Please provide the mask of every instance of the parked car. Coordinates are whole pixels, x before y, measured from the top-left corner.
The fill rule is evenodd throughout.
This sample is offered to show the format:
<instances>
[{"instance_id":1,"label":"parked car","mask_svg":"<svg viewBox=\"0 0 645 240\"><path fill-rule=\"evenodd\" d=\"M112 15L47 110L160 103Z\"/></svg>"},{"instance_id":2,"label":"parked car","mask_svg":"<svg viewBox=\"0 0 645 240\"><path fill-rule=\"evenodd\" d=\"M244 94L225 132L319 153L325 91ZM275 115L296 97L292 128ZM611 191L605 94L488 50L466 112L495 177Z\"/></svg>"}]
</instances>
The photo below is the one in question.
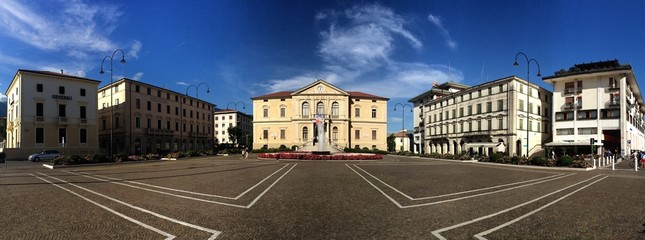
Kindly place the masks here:
<instances>
[{"instance_id":1,"label":"parked car","mask_svg":"<svg viewBox=\"0 0 645 240\"><path fill-rule=\"evenodd\" d=\"M40 153L30 155L28 158L28 160L36 162L46 160L52 160L57 157L61 156L58 150L45 150Z\"/></svg>"}]
</instances>

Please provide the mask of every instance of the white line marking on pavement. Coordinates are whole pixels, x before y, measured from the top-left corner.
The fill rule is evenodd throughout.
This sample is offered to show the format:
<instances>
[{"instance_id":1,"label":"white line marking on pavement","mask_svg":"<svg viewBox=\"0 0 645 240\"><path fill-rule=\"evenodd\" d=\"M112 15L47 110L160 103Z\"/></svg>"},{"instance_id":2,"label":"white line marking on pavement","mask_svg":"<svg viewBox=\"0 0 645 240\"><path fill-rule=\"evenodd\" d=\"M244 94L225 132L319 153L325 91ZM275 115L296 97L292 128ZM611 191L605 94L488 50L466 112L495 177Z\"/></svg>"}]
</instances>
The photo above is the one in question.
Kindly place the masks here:
<instances>
[{"instance_id":1,"label":"white line marking on pavement","mask_svg":"<svg viewBox=\"0 0 645 240\"><path fill-rule=\"evenodd\" d=\"M166 220L185 226L195 229L214 234L208 239L211 240L216 238L223 232L215 230L196 225L172 218L160 214L143 208L132 205L122 201L102 194L86 188L77 185L72 183L67 182L61 179L38 172L40 174L59 181L70 185L86 191L105 198L137 210L141 211Z\"/></svg>"},{"instance_id":2,"label":"white line marking on pavement","mask_svg":"<svg viewBox=\"0 0 645 240\"><path fill-rule=\"evenodd\" d=\"M114 210L98 203L79 194L68 189L53 183L48 180L32 174L29 174L34 177L50 184L68 192L89 202L114 214L118 216L136 224L145 228L153 231L166 237L166 240L171 240L177 237L173 235L141 222L128 216Z\"/></svg>"},{"instance_id":3,"label":"white line marking on pavement","mask_svg":"<svg viewBox=\"0 0 645 240\"><path fill-rule=\"evenodd\" d=\"M513 210L527 205L537 201L565 190L586 182L587 182L601 175L597 175L592 177L574 184L568 186L534 199L515 206L510 208L505 209L497 212L468 221L457 224L436 230L431 232L434 236L442 240L447 239L441 235L441 233L447 231L460 227L464 226L483 220L508 212Z\"/></svg>"},{"instance_id":4,"label":"white line marking on pavement","mask_svg":"<svg viewBox=\"0 0 645 240\"><path fill-rule=\"evenodd\" d=\"M73 172L68 172L70 173L89 178L104 182L107 182L115 184L129 187L143 190L171 196L181 198L198 201L209 203L222 205L227 206L241 208L249 208L255 204L267 191L295 167L298 164L296 163L287 171L282 175L275 181L257 197L248 205L241 205L222 202L186 196L170 193L152 189L147 188L119 182L116 182L95 177L81 174Z\"/></svg>"},{"instance_id":5,"label":"white line marking on pavement","mask_svg":"<svg viewBox=\"0 0 645 240\"><path fill-rule=\"evenodd\" d=\"M366 181L394 203L401 208L409 208L427 206L457 201L466 199L498 193L507 191L519 188L538 184L559 179L574 175L577 173L568 174L563 176L555 177L548 179L523 185L499 190L495 191L482 193L478 194L470 195L462 197L444 200L433 202L417 204L403 206L370 181L362 175L350 167L351 169ZM350 166L346 164L346 166Z\"/></svg>"},{"instance_id":6,"label":"white line marking on pavement","mask_svg":"<svg viewBox=\"0 0 645 240\"><path fill-rule=\"evenodd\" d=\"M362 175L352 168L347 164L345 164L346 166L362 178L378 191L382 194L393 203L400 208L402 208L404 207L400 204L398 202L388 195L383 191L368 180Z\"/></svg>"},{"instance_id":7,"label":"white line marking on pavement","mask_svg":"<svg viewBox=\"0 0 645 240\"><path fill-rule=\"evenodd\" d=\"M464 194L469 193L476 192L493 189L504 187L521 184L525 183L538 181L542 180L556 177L564 175L564 173L549 176L541 178L528 180L524 181L506 184L489 187L471 190L453 193L433 196L415 198L408 195L386 183L370 173L354 164L353 166L359 169L391 189L405 197L413 201L431 199L444 197ZM523 186L528 186L527 184Z\"/></svg>"},{"instance_id":8,"label":"white line marking on pavement","mask_svg":"<svg viewBox=\"0 0 645 240\"><path fill-rule=\"evenodd\" d=\"M609 176L606 176L586 185L574 191L555 200L541 207L521 216L510 221L488 230L474 235L474 237L478 239L484 240L486 239L484 236L505 227L510 225L521 220L554 204L590 186L598 182L603 180Z\"/></svg>"},{"instance_id":9,"label":"white line marking on pavement","mask_svg":"<svg viewBox=\"0 0 645 240\"><path fill-rule=\"evenodd\" d=\"M221 196L223 195L208 194L177 189L159 186L157 185L149 184L135 181L131 181L117 178L110 177L98 174L92 174L84 172L80 172L76 173L77 172L64 171L66 172L79 175L78 173L85 175L100 177L112 180L142 185L155 188L184 193L202 196L211 197L221 198L225 199L236 200L240 198L249 192L283 169L289 165L289 164L284 165L284 166L268 176L256 184L235 197Z\"/></svg>"}]
</instances>

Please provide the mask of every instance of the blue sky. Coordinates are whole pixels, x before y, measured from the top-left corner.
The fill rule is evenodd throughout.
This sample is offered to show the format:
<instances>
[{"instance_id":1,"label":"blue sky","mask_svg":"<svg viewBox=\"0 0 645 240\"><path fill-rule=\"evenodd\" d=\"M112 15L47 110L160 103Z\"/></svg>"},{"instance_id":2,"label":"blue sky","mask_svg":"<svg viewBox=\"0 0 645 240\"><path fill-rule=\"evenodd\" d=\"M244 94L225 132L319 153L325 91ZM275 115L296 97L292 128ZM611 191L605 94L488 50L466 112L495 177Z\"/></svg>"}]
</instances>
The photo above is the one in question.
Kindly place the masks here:
<instances>
[{"instance_id":1,"label":"blue sky","mask_svg":"<svg viewBox=\"0 0 645 240\"><path fill-rule=\"evenodd\" d=\"M127 77L185 93L189 84L208 83L210 94L202 84L198 96L223 108L230 102L243 101L250 113L251 97L282 90L294 90L320 78L349 91L361 91L389 98L388 131L393 132L401 128L401 112L392 108L431 88L433 82L453 81L473 85L512 75L526 78L526 65L521 60L519 68L512 66L516 52L521 51L539 62L542 75L547 76L560 69L567 69L577 63L615 59L632 64L640 86L644 86L645 62L643 54L645 39L645 3L638 1L417 1L410 0L392 1L224 1L107 1L61 0L41 1L1 0L0 6L0 90L4 93L17 69L47 70L66 73L102 81L101 87L109 81L109 74L100 75L101 60L118 48L125 50L127 63L123 65L114 62L114 78ZM550 90L550 86L535 77L536 65L531 65L531 80ZM412 129L412 113L405 112L406 129ZM189 95L195 96L195 88L190 88Z\"/></svg>"}]
</instances>

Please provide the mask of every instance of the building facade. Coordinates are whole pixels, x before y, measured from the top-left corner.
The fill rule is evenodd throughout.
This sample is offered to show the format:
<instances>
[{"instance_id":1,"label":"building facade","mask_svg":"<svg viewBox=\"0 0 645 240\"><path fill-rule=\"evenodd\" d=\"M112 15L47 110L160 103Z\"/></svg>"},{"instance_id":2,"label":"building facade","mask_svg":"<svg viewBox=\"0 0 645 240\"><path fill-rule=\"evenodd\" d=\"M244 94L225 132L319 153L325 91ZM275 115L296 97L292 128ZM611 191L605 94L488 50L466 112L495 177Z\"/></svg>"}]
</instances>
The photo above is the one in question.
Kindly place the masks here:
<instances>
[{"instance_id":1,"label":"building facade","mask_svg":"<svg viewBox=\"0 0 645 240\"><path fill-rule=\"evenodd\" d=\"M645 150L645 141L643 116L645 116L645 108L643 102L643 97L631 66L627 64L620 64L618 60L576 64L567 71L563 70L557 72L552 76L544 77L543 80L553 85L554 90L552 114L555 116L553 120L554 132L553 141L547 145L552 146L556 149L567 148L567 153L590 153L591 139L600 140L594 145L603 146L605 150L630 152L632 150ZM601 153L602 149L597 147L596 153Z\"/></svg>"},{"instance_id":2,"label":"building facade","mask_svg":"<svg viewBox=\"0 0 645 240\"><path fill-rule=\"evenodd\" d=\"M213 125L213 112L215 105L211 103L173 91L138 81L124 78L98 89L98 113L100 146L107 154L111 145L113 154L141 154L191 150L203 150L211 148L214 144Z\"/></svg>"},{"instance_id":3,"label":"building facade","mask_svg":"<svg viewBox=\"0 0 645 240\"><path fill-rule=\"evenodd\" d=\"M7 137L4 150L10 158L25 158L29 155L47 149L59 150L63 154L96 154L99 148L97 121L97 100L95 94L100 81L58 73L43 71L26 70L20 69L15 75L6 92L7 100Z\"/></svg>"},{"instance_id":4,"label":"building facade","mask_svg":"<svg viewBox=\"0 0 645 240\"><path fill-rule=\"evenodd\" d=\"M510 76L457 91L439 91L429 100L424 97L416 97L411 100L419 111L414 113L420 115L419 123L424 129L424 152L426 153L488 155L495 152L503 152L507 155L530 155L542 151L545 143L551 141L551 92L534 84L530 84L526 81L515 76Z\"/></svg>"},{"instance_id":5,"label":"building facade","mask_svg":"<svg viewBox=\"0 0 645 240\"><path fill-rule=\"evenodd\" d=\"M332 148L331 151L349 148L387 149L387 103L389 99L361 92L350 92L339 88L323 80L316 81L298 90L273 93L252 98L253 104L253 148L277 148L283 145L287 147L295 146L301 149L308 149L315 150L323 146Z\"/></svg>"},{"instance_id":6,"label":"building facade","mask_svg":"<svg viewBox=\"0 0 645 240\"><path fill-rule=\"evenodd\" d=\"M403 130L393 134L395 146L395 151L398 152L410 151L412 150L411 139L412 134L408 134L407 130Z\"/></svg>"},{"instance_id":7,"label":"building facade","mask_svg":"<svg viewBox=\"0 0 645 240\"><path fill-rule=\"evenodd\" d=\"M215 139L216 143L223 144L231 144L236 143L242 146L248 146L252 138L252 125L253 117L244 113L236 110L228 109L216 109L214 112L214 123ZM231 139L227 129L238 126L241 130L242 137L238 139Z\"/></svg>"},{"instance_id":8,"label":"building facade","mask_svg":"<svg viewBox=\"0 0 645 240\"><path fill-rule=\"evenodd\" d=\"M413 105L413 124L414 128L413 135L412 152L416 153L425 154L426 138L424 115L424 108L425 104L435 99L469 88L471 86L452 82L447 82L440 85L435 83L431 89L409 100Z\"/></svg>"}]
</instances>

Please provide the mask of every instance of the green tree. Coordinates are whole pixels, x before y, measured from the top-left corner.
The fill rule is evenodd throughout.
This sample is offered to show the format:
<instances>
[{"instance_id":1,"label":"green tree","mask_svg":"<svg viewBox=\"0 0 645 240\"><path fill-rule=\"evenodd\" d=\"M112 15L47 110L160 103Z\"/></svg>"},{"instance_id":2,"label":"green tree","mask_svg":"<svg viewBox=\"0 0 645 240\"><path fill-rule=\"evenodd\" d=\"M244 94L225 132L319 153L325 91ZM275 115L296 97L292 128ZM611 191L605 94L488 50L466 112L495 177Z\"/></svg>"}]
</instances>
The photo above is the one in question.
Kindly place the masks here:
<instances>
[{"instance_id":1,"label":"green tree","mask_svg":"<svg viewBox=\"0 0 645 240\"><path fill-rule=\"evenodd\" d=\"M395 151L395 138L393 134L390 134L387 138L387 151L391 152Z\"/></svg>"},{"instance_id":2,"label":"green tree","mask_svg":"<svg viewBox=\"0 0 645 240\"><path fill-rule=\"evenodd\" d=\"M229 127L227 130L229 135L229 139L234 143L237 143L240 138L244 137L244 133L241 127L236 126L234 127Z\"/></svg>"},{"instance_id":3,"label":"green tree","mask_svg":"<svg viewBox=\"0 0 645 240\"><path fill-rule=\"evenodd\" d=\"M6 135L7 119L5 118L1 118L0 121L0 142L1 140L2 139L6 139Z\"/></svg>"}]
</instances>

